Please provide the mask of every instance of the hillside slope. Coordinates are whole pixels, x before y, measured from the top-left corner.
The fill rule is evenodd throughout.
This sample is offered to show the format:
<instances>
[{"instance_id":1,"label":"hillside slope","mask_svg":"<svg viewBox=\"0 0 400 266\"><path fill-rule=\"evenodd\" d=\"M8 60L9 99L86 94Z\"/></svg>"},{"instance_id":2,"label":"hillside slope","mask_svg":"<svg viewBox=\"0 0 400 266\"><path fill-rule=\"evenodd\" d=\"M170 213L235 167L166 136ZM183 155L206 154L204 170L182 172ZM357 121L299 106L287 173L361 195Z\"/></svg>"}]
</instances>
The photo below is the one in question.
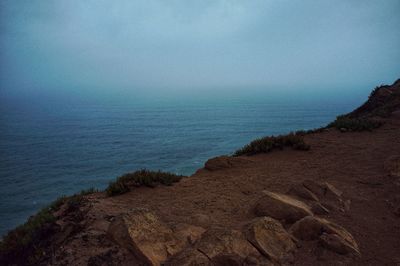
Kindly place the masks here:
<instances>
[{"instance_id":1,"label":"hillside slope","mask_svg":"<svg viewBox=\"0 0 400 266\"><path fill-rule=\"evenodd\" d=\"M0 260L1 264L88 265L196 265L400 265L400 82L396 81L392 86L383 86L375 90L364 105L347 115L349 119L372 119L380 122L380 127L364 131L338 130L334 127L319 130L301 135L311 148L307 150L297 150L281 147L272 152L246 156L231 157L225 156L214 158L208 161L203 169L171 186L141 187L133 188L125 194L110 197L104 192L91 193L60 202L53 210L54 219L41 224L33 245L27 245L22 249L10 239L3 242ZM5 242L15 244L4 247Z\"/></svg>"}]
</instances>

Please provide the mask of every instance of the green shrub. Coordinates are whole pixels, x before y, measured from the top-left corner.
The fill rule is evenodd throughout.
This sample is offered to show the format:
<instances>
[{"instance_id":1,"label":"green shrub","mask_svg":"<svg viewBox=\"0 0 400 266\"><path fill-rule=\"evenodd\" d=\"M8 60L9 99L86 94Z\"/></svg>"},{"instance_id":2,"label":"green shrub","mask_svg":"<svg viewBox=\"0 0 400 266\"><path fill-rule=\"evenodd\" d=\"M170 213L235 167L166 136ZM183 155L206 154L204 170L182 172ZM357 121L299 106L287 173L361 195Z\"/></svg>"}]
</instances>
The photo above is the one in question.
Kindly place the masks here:
<instances>
[{"instance_id":1,"label":"green shrub","mask_svg":"<svg viewBox=\"0 0 400 266\"><path fill-rule=\"evenodd\" d=\"M337 117L336 120L329 124L328 127L332 128L336 128L340 130L353 131L370 131L381 126L382 122L368 118L351 118L347 116L343 115Z\"/></svg>"},{"instance_id":2,"label":"green shrub","mask_svg":"<svg viewBox=\"0 0 400 266\"><path fill-rule=\"evenodd\" d=\"M310 146L305 143L302 136L307 132L302 131L297 133L292 133L285 135L273 136L269 136L257 139L246 145L242 148L238 150L234 153L234 156L246 155L250 155L260 153L267 153L275 149L282 149L285 147L291 147L297 150L309 150Z\"/></svg>"},{"instance_id":3,"label":"green shrub","mask_svg":"<svg viewBox=\"0 0 400 266\"><path fill-rule=\"evenodd\" d=\"M151 171L144 169L132 173L128 173L123 175L119 177L114 181L110 183L106 190L107 195L110 196L120 195L129 191L131 187L138 187L142 186L153 187L158 184L167 185L171 185L174 183L179 181L183 176L170 173L166 172L156 171Z\"/></svg>"}]
</instances>

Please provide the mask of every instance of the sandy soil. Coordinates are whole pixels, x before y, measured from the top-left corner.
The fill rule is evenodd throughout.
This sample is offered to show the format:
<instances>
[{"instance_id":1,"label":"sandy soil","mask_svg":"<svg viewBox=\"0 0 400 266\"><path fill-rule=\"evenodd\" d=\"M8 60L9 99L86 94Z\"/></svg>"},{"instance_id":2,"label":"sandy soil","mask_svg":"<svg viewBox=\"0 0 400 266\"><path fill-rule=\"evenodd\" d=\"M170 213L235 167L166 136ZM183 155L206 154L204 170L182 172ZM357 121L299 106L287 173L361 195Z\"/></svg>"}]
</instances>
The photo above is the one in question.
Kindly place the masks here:
<instances>
[{"instance_id":1,"label":"sandy soil","mask_svg":"<svg viewBox=\"0 0 400 266\"><path fill-rule=\"evenodd\" d=\"M182 222L207 228L216 225L238 229L255 216L253 210L255 202L262 196L262 190L286 193L292 185L307 179L329 182L344 192L344 198L351 202L349 211L332 211L325 217L344 227L354 236L360 247L362 257L357 259L328 252L321 254L313 242L303 244L296 253L294 265L400 265L400 219L398 211L400 204L400 177L390 172L396 162L400 162L400 117L392 117L382 127L371 132L354 132L342 133L334 129L308 135L304 138L311 146L310 151L295 151L290 149L254 156L245 156L247 163L239 163L230 168L211 171L202 168L193 175L170 187L161 186L154 188L139 188L118 197L106 197L104 193L98 193L88 196L89 202L86 208L81 230L68 239L61 248L54 250L53 264L86 264L90 258L97 255L97 259L105 258L119 264L134 264L134 258L126 251L118 247L107 238L106 233L109 224L113 217L132 208L143 207L150 209L165 222L172 225ZM97 262L93 257L91 262Z\"/></svg>"}]
</instances>

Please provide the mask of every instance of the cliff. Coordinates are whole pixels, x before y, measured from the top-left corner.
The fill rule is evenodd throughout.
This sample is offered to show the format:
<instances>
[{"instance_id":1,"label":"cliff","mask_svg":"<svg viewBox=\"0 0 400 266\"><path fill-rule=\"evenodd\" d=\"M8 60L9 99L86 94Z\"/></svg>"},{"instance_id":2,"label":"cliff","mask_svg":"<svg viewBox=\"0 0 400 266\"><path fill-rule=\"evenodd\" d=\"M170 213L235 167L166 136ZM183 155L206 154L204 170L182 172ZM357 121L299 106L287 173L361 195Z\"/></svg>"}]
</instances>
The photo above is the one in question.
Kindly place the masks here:
<instances>
[{"instance_id":1,"label":"cliff","mask_svg":"<svg viewBox=\"0 0 400 266\"><path fill-rule=\"evenodd\" d=\"M119 177L104 193L91 190L72 196L61 198L34 216L25 224L10 232L1 242L0 265L235 265L398 265L400 261L398 241L400 233L400 80L391 85L378 87L371 94L367 102L349 114L340 117L325 128L258 139L236 152L234 156L222 156L208 160L204 167L188 178L160 172L140 171Z\"/></svg>"}]
</instances>

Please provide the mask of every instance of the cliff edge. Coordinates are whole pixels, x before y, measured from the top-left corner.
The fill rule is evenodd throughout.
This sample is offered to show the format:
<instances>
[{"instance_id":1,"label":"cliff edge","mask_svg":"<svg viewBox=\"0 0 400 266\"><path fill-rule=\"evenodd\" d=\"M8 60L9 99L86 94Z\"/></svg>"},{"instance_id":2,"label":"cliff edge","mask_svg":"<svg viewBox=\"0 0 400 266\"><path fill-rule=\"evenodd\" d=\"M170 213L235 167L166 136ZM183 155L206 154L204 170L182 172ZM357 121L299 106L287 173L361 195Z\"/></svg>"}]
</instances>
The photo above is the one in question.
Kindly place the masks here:
<instances>
[{"instance_id":1,"label":"cliff edge","mask_svg":"<svg viewBox=\"0 0 400 266\"><path fill-rule=\"evenodd\" d=\"M237 151L234 156L222 156L208 160L204 167L188 178L159 172L140 171L120 177L104 192L86 191L73 196L61 198L4 237L0 251L0 265L9 265L290 265L400 265L400 259L400 155L400 79L392 85L376 87L365 104L348 114L341 116L324 128L259 139Z\"/></svg>"}]
</instances>

